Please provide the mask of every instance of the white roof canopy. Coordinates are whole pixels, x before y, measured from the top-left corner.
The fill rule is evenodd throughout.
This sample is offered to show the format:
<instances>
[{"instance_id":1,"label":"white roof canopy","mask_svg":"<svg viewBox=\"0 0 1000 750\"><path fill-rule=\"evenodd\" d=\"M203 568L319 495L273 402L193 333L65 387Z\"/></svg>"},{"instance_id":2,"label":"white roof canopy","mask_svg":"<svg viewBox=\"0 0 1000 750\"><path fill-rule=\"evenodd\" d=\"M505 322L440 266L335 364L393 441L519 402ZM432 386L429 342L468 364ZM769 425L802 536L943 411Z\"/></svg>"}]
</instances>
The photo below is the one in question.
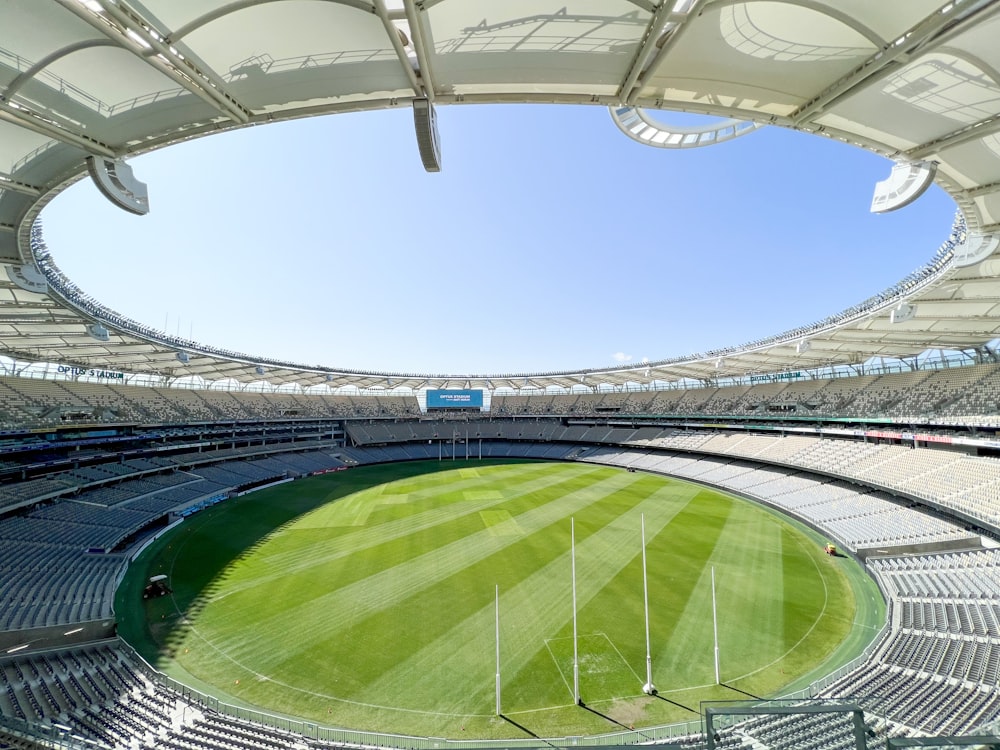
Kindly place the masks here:
<instances>
[{"instance_id":1,"label":"white roof canopy","mask_svg":"<svg viewBox=\"0 0 1000 750\"><path fill-rule=\"evenodd\" d=\"M0 5L0 264L0 353L24 360L59 362L178 377L366 387L523 387L615 385L796 369L914 355L929 349L972 349L1000 336L1000 144L1000 0L968 0L525 0L8 0ZM58 192L87 173L87 161L108 167L106 190L123 189L134 209L142 203L122 161L152 149L232 128L329 113L411 106L416 98L438 106L456 102L566 102L608 106L627 134L657 147L698 146L736 136L744 121L811 132L875 151L898 163L875 202L890 207L916 198L931 178L954 198L963 215L951 239L926 269L881 296L823 322L743 347L625 368L570 372L452 376L351 372L328 366L305 366L203 347L123 319L80 293L58 270L31 231L42 208ZM733 132L693 133L656 130L642 110L678 110L734 118Z\"/></svg>"}]
</instances>

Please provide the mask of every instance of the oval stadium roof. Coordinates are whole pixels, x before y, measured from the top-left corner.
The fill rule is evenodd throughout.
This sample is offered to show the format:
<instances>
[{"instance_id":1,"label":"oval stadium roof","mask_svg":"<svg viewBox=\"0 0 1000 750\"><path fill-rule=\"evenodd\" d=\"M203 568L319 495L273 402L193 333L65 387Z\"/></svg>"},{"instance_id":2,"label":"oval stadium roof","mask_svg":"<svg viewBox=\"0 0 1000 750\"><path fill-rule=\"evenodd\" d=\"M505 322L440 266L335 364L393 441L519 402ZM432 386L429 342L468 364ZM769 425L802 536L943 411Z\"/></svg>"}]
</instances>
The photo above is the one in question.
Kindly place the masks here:
<instances>
[{"instance_id":1,"label":"oval stadium roof","mask_svg":"<svg viewBox=\"0 0 1000 750\"><path fill-rule=\"evenodd\" d=\"M1000 52L1000 0L557 0L8 0L0 4L0 271L0 353L21 360L107 367L128 372L307 386L532 388L638 384L858 363L874 357L906 357L931 349L973 349L1000 336ZM139 214L148 209L144 185L130 173L128 158L177 142L234 128L317 115L387 108L413 108L420 153L427 170L437 169L434 107L461 102L583 103L606 106L625 135L651 146L681 148L711 145L766 124L810 132L877 152L894 161L887 179L874 188L873 211L891 210L916 199L933 180L952 196L960 211L952 235L928 265L884 293L816 324L732 349L620 368L570 372L462 375L360 372L291 363L201 346L123 318L85 295L63 276L45 248L36 219L45 205L64 188L88 174L115 204ZM669 129L646 114L659 109L708 114L728 120L712 129Z\"/></svg>"}]
</instances>

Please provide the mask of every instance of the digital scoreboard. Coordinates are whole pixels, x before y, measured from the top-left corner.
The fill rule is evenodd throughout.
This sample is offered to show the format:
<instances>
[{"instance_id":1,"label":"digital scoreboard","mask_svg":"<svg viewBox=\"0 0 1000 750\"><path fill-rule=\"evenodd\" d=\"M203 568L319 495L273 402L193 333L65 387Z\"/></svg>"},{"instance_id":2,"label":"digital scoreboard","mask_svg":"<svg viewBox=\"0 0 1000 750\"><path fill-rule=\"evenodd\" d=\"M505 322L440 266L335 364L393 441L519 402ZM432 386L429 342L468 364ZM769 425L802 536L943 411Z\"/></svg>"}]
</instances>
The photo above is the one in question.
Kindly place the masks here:
<instances>
[{"instance_id":1,"label":"digital scoreboard","mask_svg":"<svg viewBox=\"0 0 1000 750\"><path fill-rule=\"evenodd\" d=\"M483 405L483 390L436 389L427 390L427 397L426 406L428 410L435 409L481 409Z\"/></svg>"}]
</instances>

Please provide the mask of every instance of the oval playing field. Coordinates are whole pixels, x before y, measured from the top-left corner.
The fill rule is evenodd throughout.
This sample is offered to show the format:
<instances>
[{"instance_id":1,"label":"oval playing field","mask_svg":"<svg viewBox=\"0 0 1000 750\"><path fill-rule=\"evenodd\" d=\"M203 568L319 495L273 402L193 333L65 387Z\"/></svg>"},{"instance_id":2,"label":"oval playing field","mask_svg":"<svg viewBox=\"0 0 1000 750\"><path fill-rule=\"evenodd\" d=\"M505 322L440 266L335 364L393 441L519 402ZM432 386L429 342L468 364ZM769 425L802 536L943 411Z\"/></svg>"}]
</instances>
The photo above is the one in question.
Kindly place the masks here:
<instances>
[{"instance_id":1,"label":"oval playing field","mask_svg":"<svg viewBox=\"0 0 1000 750\"><path fill-rule=\"evenodd\" d=\"M883 614L874 586L851 559L823 555L822 539L755 504L678 480L586 464L476 461L411 463L355 469L261 491L193 516L134 563L118 595L121 634L162 670L218 696L329 725L427 736L512 737L590 734L696 718L700 701L772 695L791 683L850 659L873 636ZM645 518L652 669L659 696L644 696L646 657L640 523ZM573 617L570 520L575 523L580 707L573 704ZM714 685L711 569L716 575L722 686ZM143 603L142 581L158 573L169 574L173 595ZM496 586L499 590L502 719L496 717Z\"/></svg>"}]
</instances>

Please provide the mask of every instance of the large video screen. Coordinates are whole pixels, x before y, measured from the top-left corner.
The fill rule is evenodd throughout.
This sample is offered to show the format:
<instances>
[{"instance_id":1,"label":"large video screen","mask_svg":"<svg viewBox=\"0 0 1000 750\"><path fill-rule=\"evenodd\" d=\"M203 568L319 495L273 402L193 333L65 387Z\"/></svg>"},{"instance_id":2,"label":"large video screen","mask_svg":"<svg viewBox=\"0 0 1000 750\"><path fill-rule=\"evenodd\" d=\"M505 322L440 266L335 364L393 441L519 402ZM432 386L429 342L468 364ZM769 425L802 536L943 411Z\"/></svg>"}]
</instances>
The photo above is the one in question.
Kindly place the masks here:
<instances>
[{"instance_id":1,"label":"large video screen","mask_svg":"<svg viewBox=\"0 0 1000 750\"><path fill-rule=\"evenodd\" d=\"M483 408L483 390L436 389L427 391L427 409Z\"/></svg>"}]
</instances>

